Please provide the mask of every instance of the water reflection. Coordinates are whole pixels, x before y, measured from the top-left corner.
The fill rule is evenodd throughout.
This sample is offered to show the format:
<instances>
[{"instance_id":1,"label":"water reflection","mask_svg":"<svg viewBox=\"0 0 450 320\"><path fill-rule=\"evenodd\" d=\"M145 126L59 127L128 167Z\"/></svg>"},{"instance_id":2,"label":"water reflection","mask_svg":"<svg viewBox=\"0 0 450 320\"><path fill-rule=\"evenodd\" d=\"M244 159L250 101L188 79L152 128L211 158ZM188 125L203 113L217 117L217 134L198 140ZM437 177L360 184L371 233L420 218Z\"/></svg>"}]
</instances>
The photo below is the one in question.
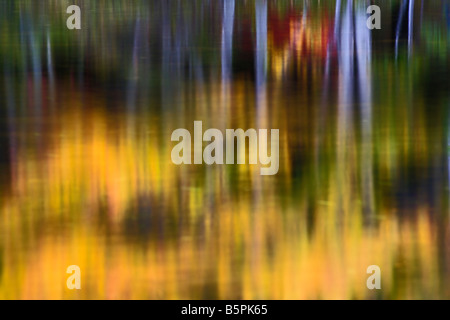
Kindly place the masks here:
<instances>
[{"instance_id":1,"label":"water reflection","mask_svg":"<svg viewBox=\"0 0 450 320\"><path fill-rule=\"evenodd\" d=\"M2 178L0 182L0 298L186 298L266 299L353 298L450 298L446 285L450 268L448 251L449 115L449 2L404 1L382 3L383 30L369 31L366 27L366 1L215 1L77 1L83 9L83 30L73 32L65 29L65 7L52 1L22 1L1 1L0 84L1 111L0 128ZM205 126L216 128L280 128L280 170L276 176L261 176L258 166L174 166L170 160L172 130L183 127L193 130L193 120L202 120ZM75 292L65 289L67 265L78 264L82 271L82 290ZM375 264L382 269L382 291L366 290L366 267Z\"/></svg>"}]
</instances>

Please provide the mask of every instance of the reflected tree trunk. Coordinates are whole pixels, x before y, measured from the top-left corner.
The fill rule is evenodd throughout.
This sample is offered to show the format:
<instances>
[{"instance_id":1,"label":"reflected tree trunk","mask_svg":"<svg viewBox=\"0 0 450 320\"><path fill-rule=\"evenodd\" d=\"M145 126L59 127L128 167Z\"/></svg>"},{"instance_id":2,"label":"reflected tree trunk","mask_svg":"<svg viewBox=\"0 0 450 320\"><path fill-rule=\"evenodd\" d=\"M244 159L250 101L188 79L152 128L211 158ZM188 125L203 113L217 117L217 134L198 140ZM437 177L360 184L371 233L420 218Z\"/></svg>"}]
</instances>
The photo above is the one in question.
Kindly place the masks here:
<instances>
[{"instance_id":1,"label":"reflected tree trunk","mask_svg":"<svg viewBox=\"0 0 450 320\"><path fill-rule=\"evenodd\" d=\"M365 3L348 0L344 11L340 26L334 25L340 29L337 33L337 39L339 71L338 117L337 122L337 171L338 185L351 187L356 184L350 172L356 170L354 162L349 160L353 157L350 146L356 143L355 137L354 112L356 107L360 108L362 137L360 162L361 178L361 195L363 202L362 212L369 215L374 212L373 183L373 164L372 109L371 48L371 32L366 26L367 17ZM344 201L339 206L341 212L348 212L348 203L345 203L344 187L340 192L339 201Z\"/></svg>"},{"instance_id":2,"label":"reflected tree trunk","mask_svg":"<svg viewBox=\"0 0 450 320\"><path fill-rule=\"evenodd\" d=\"M401 30L403 24L404 14L405 16L408 0L403 0L402 4L401 5L400 12L396 28L395 42L395 46L396 58L398 58L399 40L400 40Z\"/></svg>"},{"instance_id":3,"label":"reflected tree trunk","mask_svg":"<svg viewBox=\"0 0 450 320\"><path fill-rule=\"evenodd\" d=\"M366 8L365 3L359 1L356 11L356 26L355 30L356 34L356 40L357 78L359 97L359 105L361 109L362 144L361 153L362 156L361 165L363 212L367 214L372 215L374 211L374 202L373 161L372 163L373 155L372 118L372 73L371 69L372 55L372 39L371 32L366 26Z\"/></svg>"},{"instance_id":4,"label":"reflected tree trunk","mask_svg":"<svg viewBox=\"0 0 450 320\"><path fill-rule=\"evenodd\" d=\"M257 120L259 128L267 128L266 92L266 83L267 61L267 0L255 0L256 26L256 46L255 53L256 57L255 60L256 96Z\"/></svg>"},{"instance_id":5,"label":"reflected tree trunk","mask_svg":"<svg viewBox=\"0 0 450 320\"><path fill-rule=\"evenodd\" d=\"M344 187L339 190L338 203L339 213L347 213L349 204L346 201L345 193L347 189L343 186L352 186L351 180L352 163L350 159L349 147L351 146L353 137L352 114L352 110L354 102L354 45L354 38L353 1L348 0L343 15L340 30L337 41L339 70L339 85L340 89L338 95L337 135L337 185Z\"/></svg>"},{"instance_id":6,"label":"reflected tree trunk","mask_svg":"<svg viewBox=\"0 0 450 320\"><path fill-rule=\"evenodd\" d=\"M412 48L414 29L414 5L415 1L414 0L410 0L409 3L408 22L408 56L410 57L412 53Z\"/></svg>"},{"instance_id":7,"label":"reflected tree trunk","mask_svg":"<svg viewBox=\"0 0 450 320\"><path fill-rule=\"evenodd\" d=\"M222 37L221 53L222 73L222 79L223 83L228 83L231 79L232 57L233 33L234 20L235 10L235 0L223 0L223 14Z\"/></svg>"}]
</instances>

